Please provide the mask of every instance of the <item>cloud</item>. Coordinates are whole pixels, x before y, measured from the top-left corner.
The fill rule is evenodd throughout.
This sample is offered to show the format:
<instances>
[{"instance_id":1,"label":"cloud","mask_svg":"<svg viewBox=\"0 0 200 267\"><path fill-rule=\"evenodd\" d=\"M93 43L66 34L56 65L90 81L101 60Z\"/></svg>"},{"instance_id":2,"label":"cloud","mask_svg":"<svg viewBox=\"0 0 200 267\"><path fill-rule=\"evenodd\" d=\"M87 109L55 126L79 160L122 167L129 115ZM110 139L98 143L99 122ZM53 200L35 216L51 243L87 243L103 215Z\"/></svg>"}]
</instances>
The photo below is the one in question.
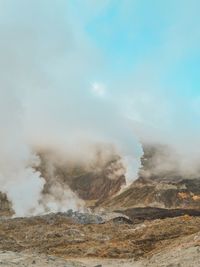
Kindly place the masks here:
<instances>
[{"instance_id":1,"label":"cloud","mask_svg":"<svg viewBox=\"0 0 200 267\"><path fill-rule=\"evenodd\" d=\"M127 180L132 180L136 177L142 153L141 145L137 140L115 102L110 98L97 97L89 91L91 81L102 72L105 62L100 53L88 36L79 22L73 19L66 1L26 1L22 0L17 2L9 0L4 2L2 14L0 18L0 32L2 39L0 46L0 99L1 103L0 110L1 144L0 161L1 166L0 173L0 187L8 196L12 203L17 216L24 216L45 212L42 193L45 181L35 169L40 163L36 153L43 149L49 149L61 154L66 160L84 163L91 162L96 154L96 145L113 146L116 152L120 154L126 166L127 172ZM59 192L62 188L64 199L59 202L51 203L57 197L53 195L45 200L45 205L51 210L58 211L65 209L72 208L78 208L79 201L69 189L70 188L59 187L51 192ZM104 96L106 88L103 84L94 83L92 88L97 95Z\"/></svg>"}]
</instances>

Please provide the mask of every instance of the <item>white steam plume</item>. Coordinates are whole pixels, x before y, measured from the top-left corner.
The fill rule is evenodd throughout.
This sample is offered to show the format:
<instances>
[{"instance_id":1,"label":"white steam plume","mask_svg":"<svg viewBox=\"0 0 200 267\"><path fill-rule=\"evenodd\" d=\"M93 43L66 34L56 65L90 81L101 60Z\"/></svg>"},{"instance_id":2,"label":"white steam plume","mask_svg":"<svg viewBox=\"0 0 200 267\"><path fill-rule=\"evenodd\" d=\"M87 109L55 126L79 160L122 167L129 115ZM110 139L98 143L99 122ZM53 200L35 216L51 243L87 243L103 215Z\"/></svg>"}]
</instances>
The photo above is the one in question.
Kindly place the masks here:
<instances>
[{"instance_id":1,"label":"white steam plume","mask_svg":"<svg viewBox=\"0 0 200 267\"><path fill-rule=\"evenodd\" d=\"M96 144L112 144L120 155L127 168L127 180L130 181L135 178L139 167L142 150L140 143L134 138L132 131L108 92L101 97L104 87L100 81L101 87L96 88L99 94L95 95L91 92L90 85L96 75L104 66L101 57L83 32L81 26L70 18L67 1L37 0L26 1L2 0L0 14L0 33L1 37L0 48L0 117L1 121L0 144L1 148L0 155L0 190L7 193L8 197L12 202L14 210L17 216L23 216L51 211L62 211L72 207L75 209L79 207L79 201L69 188L61 188L57 186L51 190L52 194L43 199L42 192L45 182L40 173L35 171L33 167L39 164L38 160L33 151L49 148L55 151L61 151L69 161L89 162L94 157ZM58 201L57 194L64 196Z\"/></svg>"},{"instance_id":2,"label":"white steam plume","mask_svg":"<svg viewBox=\"0 0 200 267\"><path fill-rule=\"evenodd\" d=\"M36 155L32 154L26 142L23 126L21 122L21 110L13 91L7 87L3 89L1 86L0 95L0 105L1 109L0 116L0 123L1 127L0 136L0 183L1 191L5 192L12 203L15 213L19 216L21 216L32 213L32 214L40 212L40 206L38 202L45 181L40 177L40 173L36 172L32 167L38 164Z\"/></svg>"}]
</instances>

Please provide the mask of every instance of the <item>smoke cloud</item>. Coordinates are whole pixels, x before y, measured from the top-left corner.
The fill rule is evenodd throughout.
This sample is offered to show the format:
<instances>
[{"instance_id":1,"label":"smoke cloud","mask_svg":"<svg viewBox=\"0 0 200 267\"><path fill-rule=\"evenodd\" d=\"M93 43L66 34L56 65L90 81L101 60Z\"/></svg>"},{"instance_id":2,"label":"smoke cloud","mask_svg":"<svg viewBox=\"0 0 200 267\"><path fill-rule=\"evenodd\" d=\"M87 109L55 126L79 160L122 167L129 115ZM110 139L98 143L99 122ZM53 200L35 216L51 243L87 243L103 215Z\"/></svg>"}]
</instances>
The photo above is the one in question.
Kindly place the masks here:
<instances>
[{"instance_id":1,"label":"smoke cloud","mask_svg":"<svg viewBox=\"0 0 200 267\"><path fill-rule=\"evenodd\" d=\"M101 82L93 80L101 70L104 64L98 52L84 33L79 25L70 18L67 1L15 1L1 1L0 28L1 41L0 46L0 134L0 190L6 193L13 206L16 216L25 216L53 211L63 211L70 208L79 209L85 206L68 187L56 183L53 170L49 170L49 178L52 182L48 189L48 193L43 194L45 180L39 171L40 159L38 152L48 149L54 151L67 162L78 162L82 164L88 164L94 160L97 145L108 147L112 145L114 152L120 155L125 167L127 182L131 181L136 177L142 153L141 145L134 136L129 124L107 91L107 87Z\"/></svg>"}]
</instances>

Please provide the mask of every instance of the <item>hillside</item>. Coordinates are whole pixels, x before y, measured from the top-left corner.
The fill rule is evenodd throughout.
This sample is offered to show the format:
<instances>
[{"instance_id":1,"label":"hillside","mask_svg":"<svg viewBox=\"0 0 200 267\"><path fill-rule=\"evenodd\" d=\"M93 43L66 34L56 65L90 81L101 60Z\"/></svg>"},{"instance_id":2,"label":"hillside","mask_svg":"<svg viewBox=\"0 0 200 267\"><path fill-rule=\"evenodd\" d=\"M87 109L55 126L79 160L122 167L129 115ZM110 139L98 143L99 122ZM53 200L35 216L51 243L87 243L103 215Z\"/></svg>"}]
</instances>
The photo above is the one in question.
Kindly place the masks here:
<instances>
[{"instance_id":1,"label":"hillside","mask_svg":"<svg viewBox=\"0 0 200 267\"><path fill-rule=\"evenodd\" d=\"M168 152L166 148L161 146L144 146L144 155L142 159L142 166L139 173L139 178L135 181L127 188L121 193L114 197L104 201L101 205L108 208L114 209L118 208L123 209L123 208L142 207L155 207L173 209L177 208L186 209L200 209L200 178L192 176L184 176L179 174L176 170L174 165L171 166L171 169L165 170L162 169L161 166L165 164L168 156ZM160 164L160 168L159 167L154 163Z\"/></svg>"}]
</instances>

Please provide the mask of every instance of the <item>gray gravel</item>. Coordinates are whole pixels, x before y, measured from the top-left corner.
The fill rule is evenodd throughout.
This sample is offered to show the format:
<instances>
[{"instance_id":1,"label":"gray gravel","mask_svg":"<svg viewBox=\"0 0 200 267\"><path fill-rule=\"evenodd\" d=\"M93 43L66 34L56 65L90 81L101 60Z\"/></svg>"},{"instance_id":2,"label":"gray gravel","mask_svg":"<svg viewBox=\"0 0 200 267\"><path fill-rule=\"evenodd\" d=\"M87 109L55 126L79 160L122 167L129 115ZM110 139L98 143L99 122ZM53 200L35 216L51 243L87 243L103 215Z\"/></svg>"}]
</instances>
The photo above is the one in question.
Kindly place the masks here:
<instances>
[{"instance_id":1,"label":"gray gravel","mask_svg":"<svg viewBox=\"0 0 200 267\"><path fill-rule=\"evenodd\" d=\"M31 267L29 266L36 267L81 267L86 266L78 262L74 261L67 261L51 256L32 254L19 253L13 252L4 251L0 252L0 266L5 267L11 267L15 266L22 267Z\"/></svg>"}]
</instances>

